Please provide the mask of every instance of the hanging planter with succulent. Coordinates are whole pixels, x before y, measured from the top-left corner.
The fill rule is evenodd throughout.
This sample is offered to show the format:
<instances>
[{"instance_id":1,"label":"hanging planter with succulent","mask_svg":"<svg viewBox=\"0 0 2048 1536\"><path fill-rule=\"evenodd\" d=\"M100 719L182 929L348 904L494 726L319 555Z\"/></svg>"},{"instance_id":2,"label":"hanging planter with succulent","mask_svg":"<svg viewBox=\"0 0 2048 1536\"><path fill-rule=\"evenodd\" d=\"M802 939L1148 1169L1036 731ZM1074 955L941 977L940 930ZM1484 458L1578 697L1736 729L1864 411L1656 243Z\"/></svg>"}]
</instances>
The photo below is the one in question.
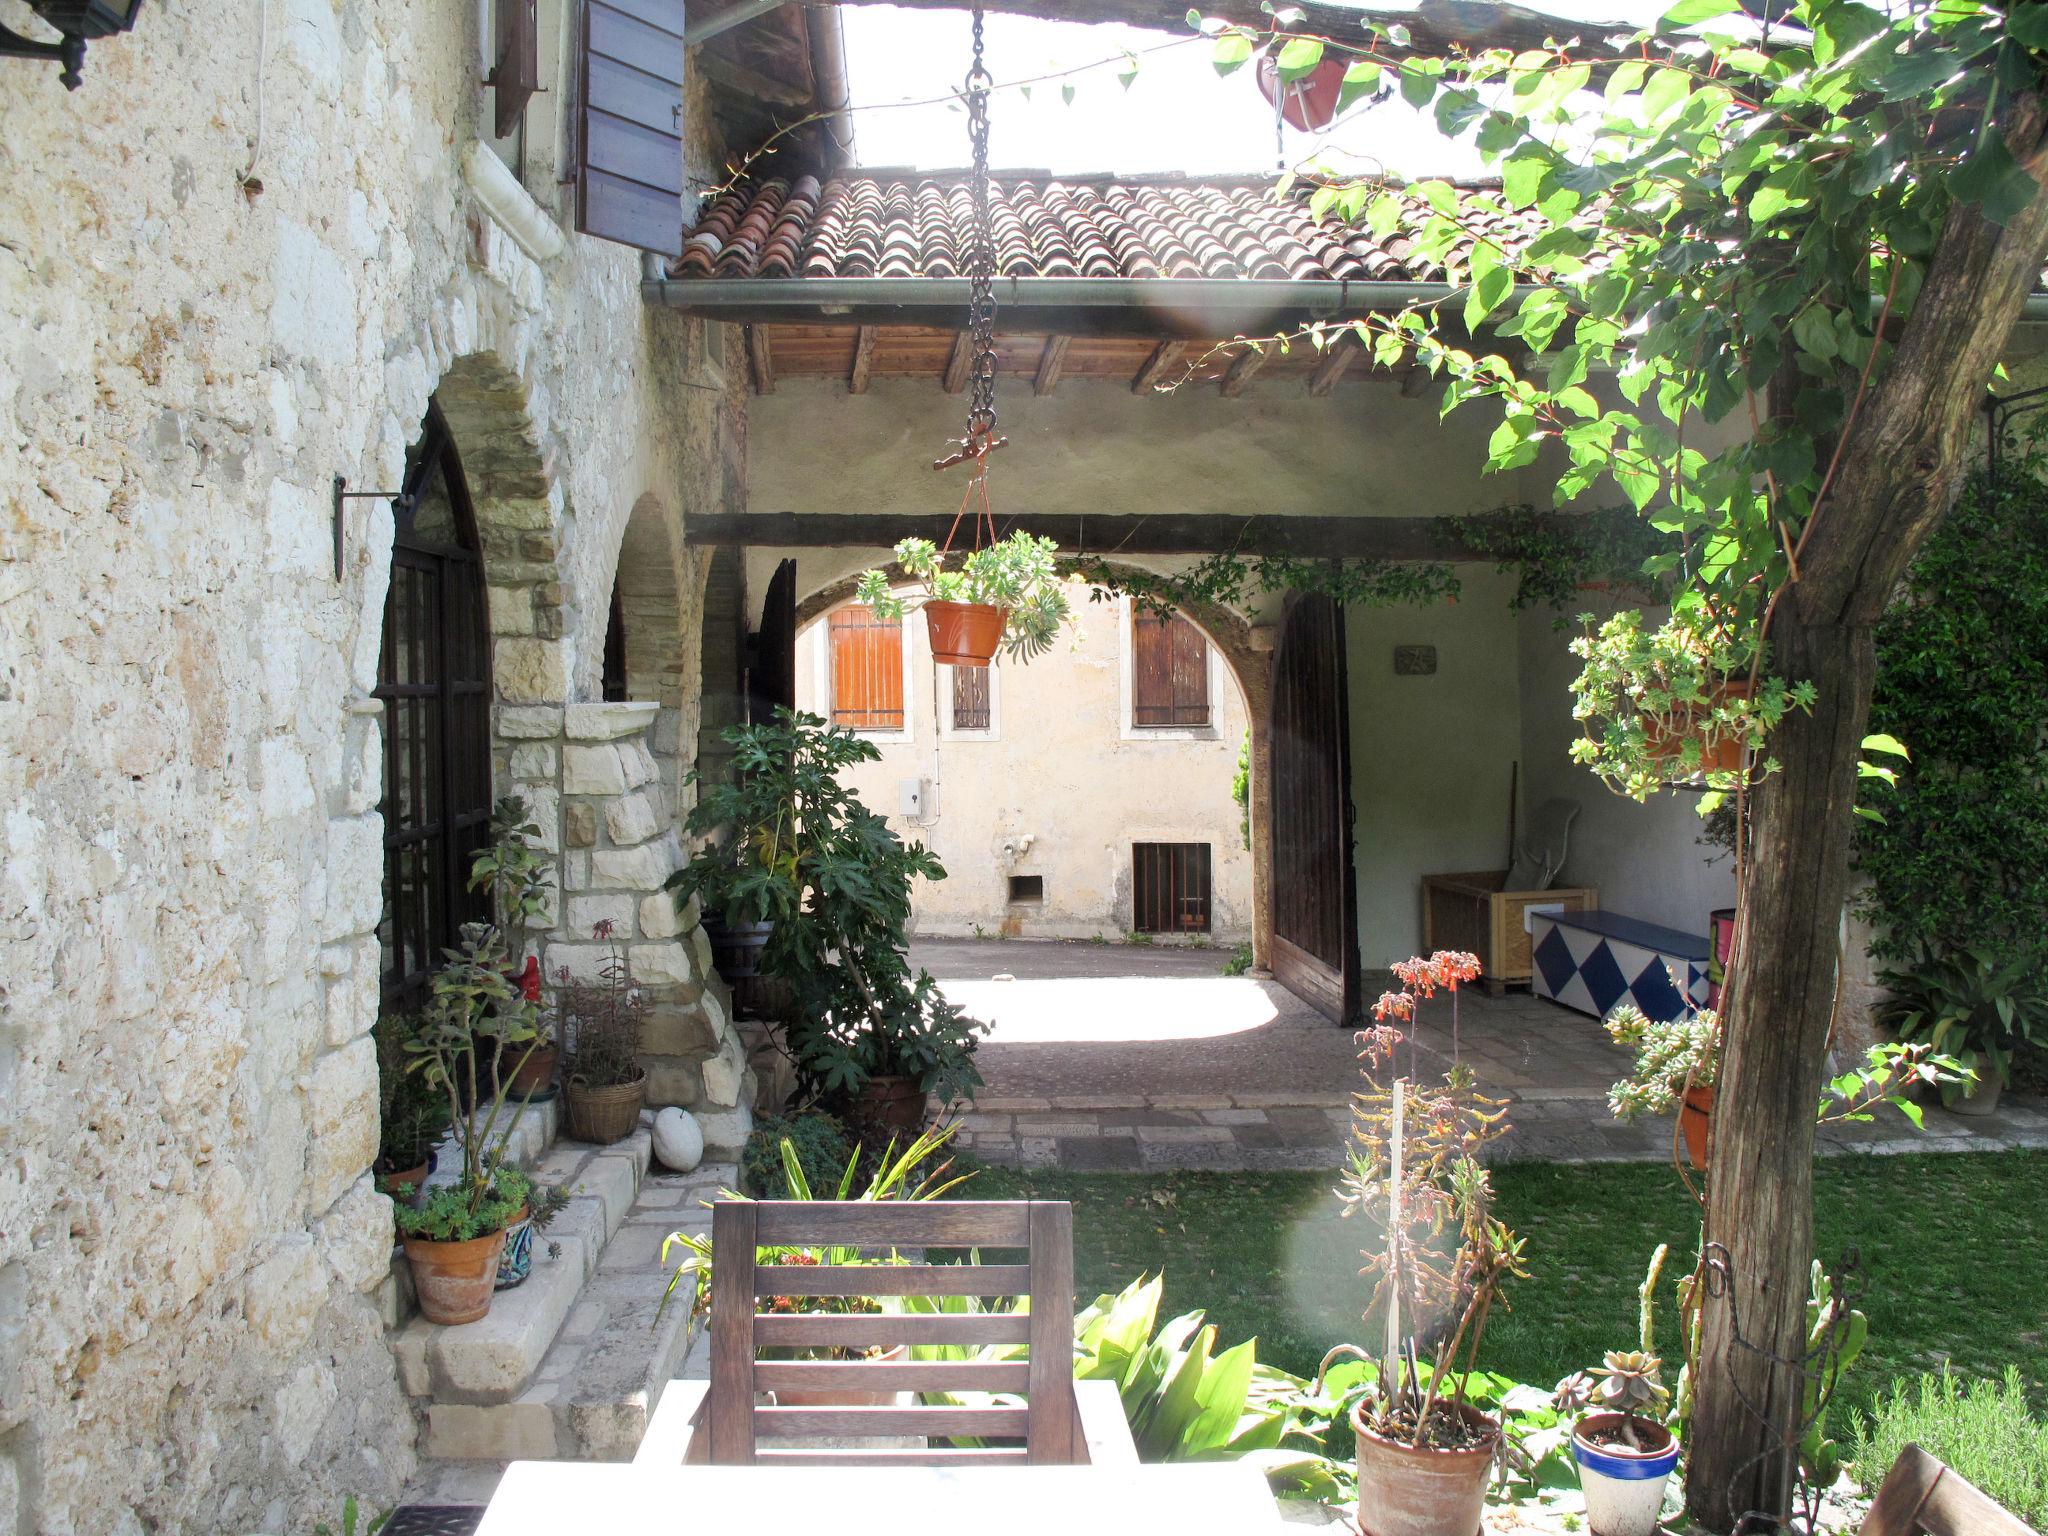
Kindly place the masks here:
<instances>
[{"instance_id":1,"label":"hanging planter with succulent","mask_svg":"<svg viewBox=\"0 0 2048 1536\"><path fill-rule=\"evenodd\" d=\"M970 479L943 547L924 539L906 539L894 547L897 565L916 588L904 593L892 589L890 573L871 569L858 580L858 600L883 617L899 619L914 608L924 611L934 660L954 666L988 666L999 650L1022 663L1048 650L1070 611L1053 541L1020 531L999 539L987 487L988 456L1008 442L997 434L995 403L995 255L991 221L988 155L988 99L995 82L984 62L983 13L973 11L973 62L962 89L969 116L973 169L971 188L973 222L966 264L969 280L970 406L965 433L933 467L939 471L966 464ZM967 521L971 548L956 554L952 545Z\"/></svg>"}]
</instances>

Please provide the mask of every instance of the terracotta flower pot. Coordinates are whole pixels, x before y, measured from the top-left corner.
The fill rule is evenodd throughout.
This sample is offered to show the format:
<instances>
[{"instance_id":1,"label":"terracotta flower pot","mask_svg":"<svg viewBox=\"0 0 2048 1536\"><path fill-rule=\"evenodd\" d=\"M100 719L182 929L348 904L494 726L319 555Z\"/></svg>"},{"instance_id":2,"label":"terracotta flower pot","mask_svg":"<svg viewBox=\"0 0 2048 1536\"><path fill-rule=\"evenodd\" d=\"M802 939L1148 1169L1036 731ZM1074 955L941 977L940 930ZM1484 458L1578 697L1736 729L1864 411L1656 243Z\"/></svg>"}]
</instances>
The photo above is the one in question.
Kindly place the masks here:
<instances>
[{"instance_id":1,"label":"terracotta flower pot","mask_svg":"<svg viewBox=\"0 0 2048 1536\"><path fill-rule=\"evenodd\" d=\"M1010 610L989 605L934 600L924 603L931 649L936 662L957 666L988 666L1000 646Z\"/></svg>"},{"instance_id":2,"label":"terracotta flower pot","mask_svg":"<svg viewBox=\"0 0 2048 1536\"><path fill-rule=\"evenodd\" d=\"M1691 1087L1685 1094L1680 1111L1681 1130L1688 1160L1695 1169L1705 1170L1709 1159L1711 1114L1716 1092L1711 1085Z\"/></svg>"},{"instance_id":3,"label":"terracotta flower pot","mask_svg":"<svg viewBox=\"0 0 2048 1536\"><path fill-rule=\"evenodd\" d=\"M863 1086L855 1102L857 1116L887 1130L913 1135L923 1128L927 1114L926 1095L910 1077L899 1075L878 1075L870 1078Z\"/></svg>"},{"instance_id":4,"label":"terracotta flower pot","mask_svg":"<svg viewBox=\"0 0 2048 1536\"><path fill-rule=\"evenodd\" d=\"M776 1405L782 1407L838 1407L887 1406L894 1404L897 1394L891 1391L840 1388L809 1391L778 1390L774 1395ZM899 1362L907 1359L907 1345L897 1345L873 1359L883 1362Z\"/></svg>"},{"instance_id":5,"label":"terracotta flower pot","mask_svg":"<svg viewBox=\"0 0 2048 1536\"><path fill-rule=\"evenodd\" d=\"M1357 1439L1359 1529L1367 1536L1479 1536L1486 1488L1501 1434L1496 1422L1468 1404L1463 1411L1468 1425L1488 1432L1484 1445L1458 1450L1419 1449L1383 1437L1363 1424L1363 1403L1352 1409L1352 1423Z\"/></svg>"},{"instance_id":6,"label":"terracotta flower pot","mask_svg":"<svg viewBox=\"0 0 2048 1536\"><path fill-rule=\"evenodd\" d=\"M444 1242L409 1236L402 1238L423 1316L432 1324L455 1325L476 1321L488 1313L507 1233L501 1230L482 1237L462 1241Z\"/></svg>"},{"instance_id":7,"label":"terracotta flower pot","mask_svg":"<svg viewBox=\"0 0 2048 1536\"><path fill-rule=\"evenodd\" d=\"M1572 1448L1587 1508L1587 1523L1594 1536L1651 1536L1657 1529L1666 1483L1679 1458L1679 1445L1664 1427L1637 1420L1636 1433L1646 1442L1640 1450L1607 1436L1618 1429L1624 1415L1609 1412L1586 1415L1573 1431Z\"/></svg>"},{"instance_id":8,"label":"terracotta flower pot","mask_svg":"<svg viewBox=\"0 0 2048 1536\"><path fill-rule=\"evenodd\" d=\"M1284 85L1280 81L1277 60L1269 53L1260 57L1257 74L1258 84L1267 102L1272 105L1280 92L1285 92L1281 110L1287 122L1299 131L1320 132L1334 120L1348 66L1348 55L1334 53L1304 76Z\"/></svg>"},{"instance_id":9,"label":"terracotta flower pot","mask_svg":"<svg viewBox=\"0 0 2048 1536\"><path fill-rule=\"evenodd\" d=\"M1703 773L1739 771L1743 765L1744 744L1741 737L1724 734L1703 748L1699 769ZM1673 734L1652 726L1646 733L1645 750L1654 760L1682 757L1684 743L1693 733L1682 724ZM1711 702L1702 713L1726 700L1749 698L1751 690L1747 682L1729 682L1716 689Z\"/></svg>"},{"instance_id":10,"label":"terracotta flower pot","mask_svg":"<svg viewBox=\"0 0 2048 1536\"><path fill-rule=\"evenodd\" d=\"M511 1075L508 1090L510 1097L538 1101L552 1096L554 1075L559 1054L559 1048L551 1042L534 1046L530 1051L514 1046L508 1053L518 1065Z\"/></svg>"},{"instance_id":11,"label":"terracotta flower pot","mask_svg":"<svg viewBox=\"0 0 2048 1536\"><path fill-rule=\"evenodd\" d=\"M566 1088L567 1127L571 1139L604 1144L621 1140L635 1129L645 1096L645 1074L630 1084L590 1087L571 1080Z\"/></svg>"}]
</instances>

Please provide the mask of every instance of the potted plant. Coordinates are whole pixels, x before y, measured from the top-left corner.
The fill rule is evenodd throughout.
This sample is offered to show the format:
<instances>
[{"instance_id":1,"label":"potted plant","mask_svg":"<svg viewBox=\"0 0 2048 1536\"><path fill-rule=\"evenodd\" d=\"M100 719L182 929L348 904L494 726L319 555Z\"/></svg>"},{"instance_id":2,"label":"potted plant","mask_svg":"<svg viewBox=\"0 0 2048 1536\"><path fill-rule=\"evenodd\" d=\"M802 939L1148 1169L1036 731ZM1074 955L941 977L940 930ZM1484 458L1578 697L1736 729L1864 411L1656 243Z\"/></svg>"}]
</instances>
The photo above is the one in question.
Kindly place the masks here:
<instances>
[{"instance_id":1,"label":"potted plant","mask_svg":"<svg viewBox=\"0 0 2048 1536\"><path fill-rule=\"evenodd\" d=\"M419 1074L411 1070L412 1055L408 1044L419 1035L423 1023L412 1015L391 1014L380 1017L372 1030L379 1076L380 1144L374 1170L381 1190L399 1200L410 1200L421 1191L433 1169L435 1148L449 1123L448 1106L441 1094Z\"/></svg>"},{"instance_id":2,"label":"potted plant","mask_svg":"<svg viewBox=\"0 0 2048 1536\"><path fill-rule=\"evenodd\" d=\"M1706 1168L1720 1033L1717 1011L1692 1009L1669 1021L1651 1021L1633 1002L1626 1002L1611 1011L1604 1022L1611 1039L1637 1053L1631 1077L1612 1085L1608 1101L1611 1114L1628 1123L1644 1115L1659 1116L1678 1112L1687 1157L1695 1168Z\"/></svg>"},{"instance_id":3,"label":"potted plant","mask_svg":"<svg viewBox=\"0 0 2048 1536\"><path fill-rule=\"evenodd\" d=\"M559 1057L554 1021L546 1011L537 1007L542 1001L542 979L537 957L529 955L518 981L523 996L536 1006L536 1037L518 1062L510 1078L509 1091L523 1102L541 1102L553 1097L556 1091L555 1073Z\"/></svg>"},{"instance_id":4,"label":"potted plant","mask_svg":"<svg viewBox=\"0 0 2048 1536\"><path fill-rule=\"evenodd\" d=\"M565 1074L568 1131L574 1139L602 1144L621 1140L636 1128L645 1096L645 1073L639 1059L643 997L629 982L625 957L613 937L613 924L607 919L594 925L593 938L609 945L608 957L595 984L575 982L566 970L560 973L559 1004L570 1044Z\"/></svg>"},{"instance_id":5,"label":"potted plant","mask_svg":"<svg viewBox=\"0 0 2048 1536\"><path fill-rule=\"evenodd\" d=\"M1508 1280L1522 1276L1523 1243L1492 1215L1492 1190L1480 1151L1507 1131L1503 1102L1480 1094L1471 1067L1457 1063L1438 1084L1417 1084L1403 1078L1383 1088L1369 1068L1392 1059L1403 1036L1387 1019L1413 1017L1417 996L1407 991L1384 994L1374 1012L1380 1023L1360 1037L1368 1067L1365 1090L1354 1096L1352 1164L1340 1184L1346 1212L1379 1237L1360 1270L1374 1282L1367 1318L1382 1323L1385 1341L1370 1379L1362 1376L1349 1415L1356 1438L1359 1507L1371 1510L1373 1536L1471 1536L1480 1529L1486 1484L1503 1436L1501 1422L1467 1397L1488 1317ZM1341 1344L1324 1359L1317 1386L1320 1393L1338 1356L1371 1357L1359 1346ZM1430 964L1419 959L1408 963L1419 974Z\"/></svg>"},{"instance_id":6,"label":"potted plant","mask_svg":"<svg viewBox=\"0 0 2048 1536\"><path fill-rule=\"evenodd\" d=\"M796 1144L786 1136L780 1142L783 1180L790 1200L882 1201L939 1199L963 1185L971 1175L950 1173L950 1161L926 1167L948 1144L956 1128L950 1126L914 1137L899 1154L895 1140L889 1142L868 1183L855 1194L862 1159L860 1148L854 1147L834 1188L815 1195ZM679 1290L687 1290L695 1317L708 1316L715 1254L711 1233L677 1231L664 1240L661 1259L666 1263L672 1249L683 1252L663 1297L664 1310ZM882 1257L858 1246L783 1246L762 1246L755 1261L765 1267L799 1267L815 1265L898 1264L907 1262L893 1251ZM902 1304L903 1298L800 1296L763 1296L760 1309L774 1314L872 1315ZM782 1346L764 1352L763 1358L793 1360L902 1359L908 1351L900 1344L888 1350L842 1346ZM891 1401L894 1394L858 1388L776 1393L779 1406L867 1406ZM728 1189L719 1196L722 1201L747 1198Z\"/></svg>"},{"instance_id":7,"label":"potted plant","mask_svg":"<svg viewBox=\"0 0 2048 1536\"><path fill-rule=\"evenodd\" d=\"M566 1187L533 1185L526 1202L508 1225L494 1284L495 1291L514 1288L530 1277L534 1236L544 1231L567 1206L570 1196Z\"/></svg>"},{"instance_id":8,"label":"potted plant","mask_svg":"<svg viewBox=\"0 0 2048 1536\"><path fill-rule=\"evenodd\" d=\"M860 576L856 597L881 617L899 619L916 607L924 611L934 660L956 666L987 666L998 650L1023 663L1049 649L1071 610L1056 560L1057 545L1051 540L1020 531L959 557L956 569L946 569L947 560L957 558L924 539L906 539L895 546L896 565L917 585L907 597L891 589L889 573L873 569Z\"/></svg>"},{"instance_id":9,"label":"potted plant","mask_svg":"<svg viewBox=\"0 0 2048 1536\"><path fill-rule=\"evenodd\" d=\"M1714 611L1702 594L1683 593L1668 619L1655 630L1644 630L1640 612L1625 609L1594 627L1591 614L1580 616L1586 631L1570 643L1583 668L1572 684L1575 718L1582 723L1582 736L1571 745L1571 756L1619 791L1641 801L1663 785L1704 781L1713 790L1731 790L1741 777L1746 752L1763 749L1769 733L1791 708L1810 709L1816 693L1812 684L1763 675L1752 688L1749 678L1757 659L1751 626Z\"/></svg>"},{"instance_id":10,"label":"potted plant","mask_svg":"<svg viewBox=\"0 0 2048 1536\"><path fill-rule=\"evenodd\" d=\"M1560 1410L1578 1414L1571 1441L1592 1536L1651 1536L1658 1526L1666 1483L1680 1456L1677 1439L1662 1421L1670 1397L1661 1380L1661 1361L1654 1353L1609 1351L1599 1369L1570 1376L1560 1383L1555 1397Z\"/></svg>"},{"instance_id":11,"label":"potted plant","mask_svg":"<svg viewBox=\"0 0 2048 1536\"><path fill-rule=\"evenodd\" d=\"M904 953L913 881L944 879L945 869L922 844L906 844L841 782L846 769L880 757L874 743L810 715L778 710L771 722L729 729L735 778L705 791L688 824L706 843L669 884L677 900L772 925L760 954L760 969L786 989L781 1046L791 1061L801 1102L827 1101L876 1126L906 1133L922 1123L928 1094L949 1102L968 1096L981 1081L972 1056L984 1025L963 1017L925 972L913 974Z\"/></svg>"},{"instance_id":12,"label":"potted plant","mask_svg":"<svg viewBox=\"0 0 2048 1536\"><path fill-rule=\"evenodd\" d=\"M1879 1014L1879 1021L1905 1043L1924 1043L1956 1069L1941 1085L1944 1102L1954 1113L1986 1116L1995 1109L2004 1084L2010 1079L2013 1052L2019 1045L2048 1042L2048 999L2040 990L2043 956L2028 952L2007 960L1981 947L1967 946L1938 957L1923 949L1911 965L1881 972L1879 979L1893 994Z\"/></svg>"}]
</instances>

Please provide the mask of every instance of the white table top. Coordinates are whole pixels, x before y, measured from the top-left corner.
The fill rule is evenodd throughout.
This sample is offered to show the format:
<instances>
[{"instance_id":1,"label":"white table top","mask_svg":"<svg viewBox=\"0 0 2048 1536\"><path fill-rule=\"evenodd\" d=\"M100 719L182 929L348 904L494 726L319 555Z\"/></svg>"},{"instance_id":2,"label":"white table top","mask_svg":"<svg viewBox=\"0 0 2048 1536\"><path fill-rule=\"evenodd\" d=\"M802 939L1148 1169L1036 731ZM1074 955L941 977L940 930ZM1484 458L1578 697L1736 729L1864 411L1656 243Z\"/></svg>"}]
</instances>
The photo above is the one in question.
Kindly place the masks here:
<instances>
[{"instance_id":1,"label":"white table top","mask_svg":"<svg viewBox=\"0 0 2048 1536\"><path fill-rule=\"evenodd\" d=\"M718 1536L728 1532L830 1531L833 1536L903 1536L908 1531L951 1531L963 1536L1141 1536L1278 1536L1284 1526L1262 1475L1252 1467L1228 1463L1140 1466L950 1467L661 1466L567 1462L514 1462L500 1480L477 1536L601 1536L683 1531Z\"/></svg>"}]
</instances>

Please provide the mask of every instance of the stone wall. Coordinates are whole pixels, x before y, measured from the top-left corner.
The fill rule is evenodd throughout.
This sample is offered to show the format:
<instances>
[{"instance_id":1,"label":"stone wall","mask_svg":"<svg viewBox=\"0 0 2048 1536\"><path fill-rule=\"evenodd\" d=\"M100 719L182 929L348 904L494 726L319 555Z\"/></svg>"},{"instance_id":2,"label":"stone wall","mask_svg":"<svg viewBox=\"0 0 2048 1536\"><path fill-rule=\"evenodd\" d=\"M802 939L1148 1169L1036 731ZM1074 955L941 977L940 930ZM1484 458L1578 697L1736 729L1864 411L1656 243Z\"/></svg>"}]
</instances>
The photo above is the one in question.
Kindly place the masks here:
<instances>
[{"instance_id":1,"label":"stone wall","mask_svg":"<svg viewBox=\"0 0 2048 1536\"><path fill-rule=\"evenodd\" d=\"M479 144L477 6L393 0L168 0L143 7L133 34L93 46L83 90L66 94L46 65L0 59L9 104L0 146L0 470L0 1087L8 1102L8 1153L0 1168L0 1532L248 1531L336 1523L344 1493L388 1504L413 1465L413 1433L370 1293L389 1261L390 1212L365 1175L378 1139L370 1026L377 1011L383 784L377 674L393 526L387 502L349 502L339 580L333 567L331 477L365 490L396 485L431 395L446 408L483 525L498 708L567 711L595 695L614 562L632 509L649 508L682 565L680 519L732 496L740 433L734 397L700 328L642 305L637 254L569 233L565 191L543 165L505 199ZM701 949L648 935L680 991L702 977ZM693 165L718 163L701 100L687 107ZM22 0L0 0L0 24L40 32ZM695 584L678 588L678 629L695 630ZM568 92L551 88L533 110L559 115ZM680 700L678 744L696 722Z\"/></svg>"}]
</instances>

